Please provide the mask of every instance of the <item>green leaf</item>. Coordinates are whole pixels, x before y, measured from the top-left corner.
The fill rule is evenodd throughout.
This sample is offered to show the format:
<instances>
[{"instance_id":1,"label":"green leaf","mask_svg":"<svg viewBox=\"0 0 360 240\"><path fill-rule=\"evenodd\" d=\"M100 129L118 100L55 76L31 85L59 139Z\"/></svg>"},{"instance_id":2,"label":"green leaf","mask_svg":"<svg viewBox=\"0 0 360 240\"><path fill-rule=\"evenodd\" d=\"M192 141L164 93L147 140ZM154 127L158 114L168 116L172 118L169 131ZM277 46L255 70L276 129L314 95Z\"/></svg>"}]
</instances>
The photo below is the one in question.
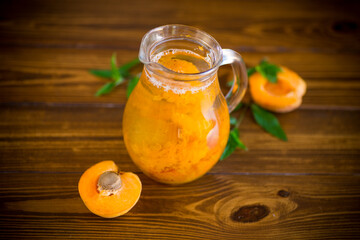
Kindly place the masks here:
<instances>
[{"instance_id":1,"label":"green leaf","mask_svg":"<svg viewBox=\"0 0 360 240\"><path fill-rule=\"evenodd\" d=\"M112 79L116 82L118 82L121 77L117 67L116 54L117 53L113 53L111 60L111 67Z\"/></svg>"},{"instance_id":2,"label":"green leaf","mask_svg":"<svg viewBox=\"0 0 360 240\"><path fill-rule=\"evenodd\" d=\"M137 84L139 80L139 76L134 76L133 79L132 77L128 83L128 84L127 88L126 93L128 99L129 97L131 94L131 93Z\"/></svg>"},{"instance_id":3,"label":"green leaf","mask_svg":"<svg viewBox=\"0 0 360 240\"><path fill-rule=\"evenodd\" d=\"M277 81L277 73L282 71L281 68L276 65L268 63L267 61L262 61L260 64L255 67L255 70L261 74L264 78L268 79L268 81L272 83L276 83Z\"/></svg>"},{"instance_id":4,"label":"green leaf","mask_svg":"<svg viewBox=\"0 0 360 240\"><path fill-rule=\"evenodd\" d=\"M248 69L247 70L247 74L249 78L253 73L257 72L256 71L255 67L253 67Z\"/></svg>"},{"instance_id":5,"label":"green leaf","mask_svg":"<svg viewBox=\"0 0 360 240\"><path fill-rule=\"evenodd\" d=\"M112 91L115 86L116 86L115 82L110 82L108 83L107 83L100 88L96 93L95 96L97 96L97 97L102 95L107 94Z\"/></svg>"},{"instance_id":6,"label":"green leaf","mask_svg":"<svg viewBox=\"0 0 360 240\"><path fill-rule=\"evenodd\" d=\"M128 77L130 75L129 70L139 64L140 64L140 60L137 58L135 59L134 59L128 62L123 65L118 69L120 73L123 77Z\"/></svg>"},{"instance_id":7,"label":"green leaf","mask_svg":"<svg viewBox=\"0 0 360 240\"><path fill-rule=\"evenodd\" d=\"M89 70L89 72L97 76L105 78L112 78L112 83L110 83L106 84L99 89L95 95L96 96L100 96L108 93L112 91L113 88L119 85L124 82L124 78L126 77L130 77L130 73L128 71L133 67L140 63L139 59L137 58L123 65L119 68L117 68L116 56L116 52L112 55L111 62L111 70ZM131 92L136 85L138 79L136 80L134 76L130 81L128 87L127 92L129 96Z\"/></svg>"},{"instance_id":8,"label":"green leaf","mask_svg":"<svg viewBox=\"0 0 360 240\"><path fill-rule=\"evenodd\" d=\"M137 58L119 67L118 70L121 76L123 77L127 77L131 74L128 71L133 67L140 63L139 59ZM97 69L93 69L88 71L90 72L90 73L96 76L104 78L112 78L113 74L112 75L112 70L105 70Z\"/></svg>"},{"instance_id":9,"label":"green leaf","mask_svg":"<svg viewBox=\"0 0 360 240\"><path fill-rule=\"evenodd\" d=\"M90 73L96 76L104 78L111 78L112 76L112 72L109 70L104 70L92 69L94 70L89 70Z\"/></svg>"},{"instance_id":10,"label":"green leaf","mask_svg":"<svg viewBox=\"0 0 360 240\"><path fill-rule=\"evenodd\" d=\"M239 138L239 132L237 128L234 128L234 129L230 131L229 138L226 146L225 149L220 158L220 161L226 158L232 154L237 148L240 148L244 150L247 150L246 146L243 144Z\"/></svg>"},{"instance_id":11,"label":"green leaf","mask_svg":"<svg viewBox=\"0 0 360 240\"><path fill-rule=\"evenodd\" d=\"M231 125L235 125L237 123L237 119L234 117L230 116L230 123Z\"/></svg>"},{"instance_id":12,"label":"green leaf","mask_svg":"<svg viewBox=\"0 0 360 240\"><path fill-rule=\"evenodd\" d=\"M239 132L237 128L233 129L231 132L230 130L230 135L228 136L232 136L232 137L235 142L237 147L243 149L243 150L247 150L247 148L242 142L239 137Z\"/></svg>"},{"instance_id":13,"label":"green leaf","mask_svg":"<svg viewBox=\"0 0 360 240\"><path fill-rule=\"evenodd\" d=\"M251 104L251 109L256 122L266 131L273 135L274 136L284 141L287 141L287 137L280 124L276 117L271 113L265 110L259 106L255 104Z\"/></svg>"}]
</instances>

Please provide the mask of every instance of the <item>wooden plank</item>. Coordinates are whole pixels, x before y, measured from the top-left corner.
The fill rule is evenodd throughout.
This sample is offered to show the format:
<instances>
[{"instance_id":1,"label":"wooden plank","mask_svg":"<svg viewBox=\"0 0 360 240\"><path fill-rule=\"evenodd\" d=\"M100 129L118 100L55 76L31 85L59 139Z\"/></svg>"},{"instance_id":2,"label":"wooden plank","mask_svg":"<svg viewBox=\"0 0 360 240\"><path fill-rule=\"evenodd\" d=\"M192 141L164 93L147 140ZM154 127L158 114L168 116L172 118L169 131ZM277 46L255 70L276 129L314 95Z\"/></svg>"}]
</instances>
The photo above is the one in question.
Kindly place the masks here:
<instances>
[{"instance_id":1,"label":"wooden plank","mask_svg":"<svg viewBox=\"0 0 360 240\"><path fill-rule=\"evenodd\" d=\"M45 49L17 48L8 48L0 50L0 102L44 102L67 103L124 103L126 99L126 84L120 86L112 93L105 97L95 98L94 93L107 81L88 74L88 69L109 69L109 60L113 50L63 49ZM308 108L329 108L338 107L347 108L360 106L360 74L358 67L360 60L360 55L351 53L338 54L318 53L267 53L268 58L275 63L283 64L297 72L305 79L308 85L308 91L304 98L303 107ZM264 57L265 53L244 53L244 59L248 66L253 66ZM118 62L121 64L137 57L137 51L118 50ZM140 66L137 71L141 70Z\"/></svg>"},{"instance_id":2,"label":"wooden plank","mask_svg":"<svg viewBox=\"0 0 360 240\"><path fill-rule=\"evenodd\" d=\"M118 105L107 108L99 107L93 107L89 108L85 105L58 106L54 105L16 107L3 105L0 114L0 171L52 171L67 172L82 171L85 167L101 160L112 159L119 163L124 170L138 171L128 155L124 145L122 133L122 115L124 105ZM330 173L335 174L358 173L360 169L358 162L360 155L360 111L351 111L309 110L305 109L286 114L278 114L279 119L289 138L289 142L283 142L267 134L256 124L249 112L240 127L241 138L248 148L248 152L238 150L230 158L218 163L211 172L250 173L294 173L303 174L308 173L319 174Z\"/></svg>"},{"instance_id":3,"label":"wooden plank","mask_svg":"<svg viewBox=\"0 0 360 240\"><path fill-rule=\"evenodd\" d=\"M193 183L174 187L155 183L144 176L140 175L143 185L143 192L137 205L126 215L113 219L103 219L90 213L83 204L77 192L77 183L81 173L65 174L49 173L45 174L31 173L2 173L0 180L1 203L0 224L1 239L19 238L23 239L44 238L109 239L145 239L149 238L160 239L322 239L354 239L360 235L360 209L358 204L360 193L360 176L256 176L230 175L215 174L207 175ZM239 209L243 210L235 214Z\"/></svg>"},{"instance_id":4,"label":"wooden plank","mask_svg":"<svg viewBox=\"0 0 360 240\"><path fill-rule=\"evenodd\" d=\"M163 0L149 5L145 0L134 2L125 6L119 5L117 1L107 1L107 4L92 4L87 1L72 1L52 2L36 1L30 5L26 1L14 2L4 2L1 11L2 19L0 27L0 44L7 46L21 46L44 47L52 46L78 48L127 48L136 49L141 38L149 29L168 23L181 23L202 28L216 37L222 45L233 47L239 46L261 48L273 47L284 50L288 48L300 50L307 49L318 51L348 51L355 50L359 53L359 28L360 20L357 10L360 6L357 1L349 1L345 4L338 4L338 1L288 1L284 2L262 1L253 2L249 1L184 1L180 4Z\"/></svg>"}]
</instances>

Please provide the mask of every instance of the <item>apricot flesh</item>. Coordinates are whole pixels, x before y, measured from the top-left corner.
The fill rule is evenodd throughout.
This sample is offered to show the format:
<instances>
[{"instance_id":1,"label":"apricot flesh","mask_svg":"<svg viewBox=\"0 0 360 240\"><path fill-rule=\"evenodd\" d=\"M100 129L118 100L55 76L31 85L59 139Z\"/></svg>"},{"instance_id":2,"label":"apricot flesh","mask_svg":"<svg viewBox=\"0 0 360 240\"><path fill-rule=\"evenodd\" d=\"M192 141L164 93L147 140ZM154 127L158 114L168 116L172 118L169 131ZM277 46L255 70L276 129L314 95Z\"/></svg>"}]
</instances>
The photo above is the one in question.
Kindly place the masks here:
<instances>
[{"instance_id":1,"label":"apricot flesh","mask_svg":"<svg viewBox=\"0 0 360 240\"><path fill-rule=\"evenodd\" d=\"M257 72L251 75L249 79L250 91L253 99L257 104L266 109L276 112L288 112L293 110L299 107L302 102L302 98L306 91L306 83L299 75L285 67L281 66L282 71L277 73L277 83L271 83L259 73Z\"/></svg>"},{"instance_id":2,"label":"apricot flesh","mask_svg":"<svg viewBox=\"0 0 360 240\"><path fill-rule=\"evenodd\" d=\"M102 161L92 166L83 173L78 184L78 188L80 196L86 206L92 213L105 218L113 218L127 213L137 202L141 194L142 186L141 182L137 175L130 172L118 172L118 168L113 161ZM107 171L115 172L119 174L121 178L121 187L116 191L108 195L98 190L98 181L101 175Z\"/></svg>"}]
</instances>

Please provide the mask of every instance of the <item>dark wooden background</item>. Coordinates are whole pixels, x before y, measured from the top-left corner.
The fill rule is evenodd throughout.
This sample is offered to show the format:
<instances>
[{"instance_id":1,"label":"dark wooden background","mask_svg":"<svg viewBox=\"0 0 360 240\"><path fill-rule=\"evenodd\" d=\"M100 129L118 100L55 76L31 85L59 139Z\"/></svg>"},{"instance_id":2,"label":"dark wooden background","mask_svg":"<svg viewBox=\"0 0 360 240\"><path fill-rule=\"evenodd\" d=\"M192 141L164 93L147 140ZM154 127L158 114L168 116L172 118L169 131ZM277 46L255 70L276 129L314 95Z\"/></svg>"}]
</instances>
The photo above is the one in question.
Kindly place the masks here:
<instances>
[{"instance_id":1,"label":"dark wooden background","mask_svg":"<svg viewBox=\"0 0 360 240\"><path fill-rule=\"evenodd\" d=\"M360 237L360 5L357 1L237 1L191 0L181 1L109 0L13 1L5 0L0 3L0 239L54 239L58 238L89 239L352 239ZM89 68L109 68L110 55L116 50L120 64L137 57L141 37L152 28L169 23L180 23L199 27L214 36L224 48L231 48L241 53L248 66L253 66L266 55L274 63L282 64L299 73L307 82L308 90L302 106L292 113L277 115L290 141L282 142L263 132L248 113L240 127L241 137L250 151L238 151L224 161L218 163L207 175L192 183L175 187L159 184L140 173L127 154L122 137L122 114L126 100L124 84L108 96L97 98L93 95L104 82L88 73ZM124 170L138 173L143 183L143 192L137 205L125 216L109 220L92 215L82 203L77 190L77 183L82 172L94 163L111 158ZM239 209L252 223L234 221L231 216Z\"/></svg>"}]
</instances>

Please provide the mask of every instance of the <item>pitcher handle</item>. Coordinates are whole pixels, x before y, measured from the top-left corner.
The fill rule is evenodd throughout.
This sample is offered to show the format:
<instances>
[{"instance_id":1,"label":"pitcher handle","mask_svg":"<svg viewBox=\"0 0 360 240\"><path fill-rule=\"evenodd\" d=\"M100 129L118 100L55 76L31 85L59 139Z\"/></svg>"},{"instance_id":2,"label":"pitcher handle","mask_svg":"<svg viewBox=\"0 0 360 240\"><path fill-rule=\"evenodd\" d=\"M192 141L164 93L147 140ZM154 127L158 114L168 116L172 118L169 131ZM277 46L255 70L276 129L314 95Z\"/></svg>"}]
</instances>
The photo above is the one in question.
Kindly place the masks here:
<instances>
[{"instance_id":1,"label":"pitcher handle","mask_svg":"<svg viewBox=\"0 0 360 240\"><path fill-rule=\"evenodd\" d=\"M223 59L221 65L231 64L233 70L234 80L230 90L226 95L225 98L227 102L228 106L229 112L232 112L240 102L244 96L247 88L248 83L248 79L246 67L244 62L240 54L230 49L223 49Z\"/></svg>"}]
</instances>

